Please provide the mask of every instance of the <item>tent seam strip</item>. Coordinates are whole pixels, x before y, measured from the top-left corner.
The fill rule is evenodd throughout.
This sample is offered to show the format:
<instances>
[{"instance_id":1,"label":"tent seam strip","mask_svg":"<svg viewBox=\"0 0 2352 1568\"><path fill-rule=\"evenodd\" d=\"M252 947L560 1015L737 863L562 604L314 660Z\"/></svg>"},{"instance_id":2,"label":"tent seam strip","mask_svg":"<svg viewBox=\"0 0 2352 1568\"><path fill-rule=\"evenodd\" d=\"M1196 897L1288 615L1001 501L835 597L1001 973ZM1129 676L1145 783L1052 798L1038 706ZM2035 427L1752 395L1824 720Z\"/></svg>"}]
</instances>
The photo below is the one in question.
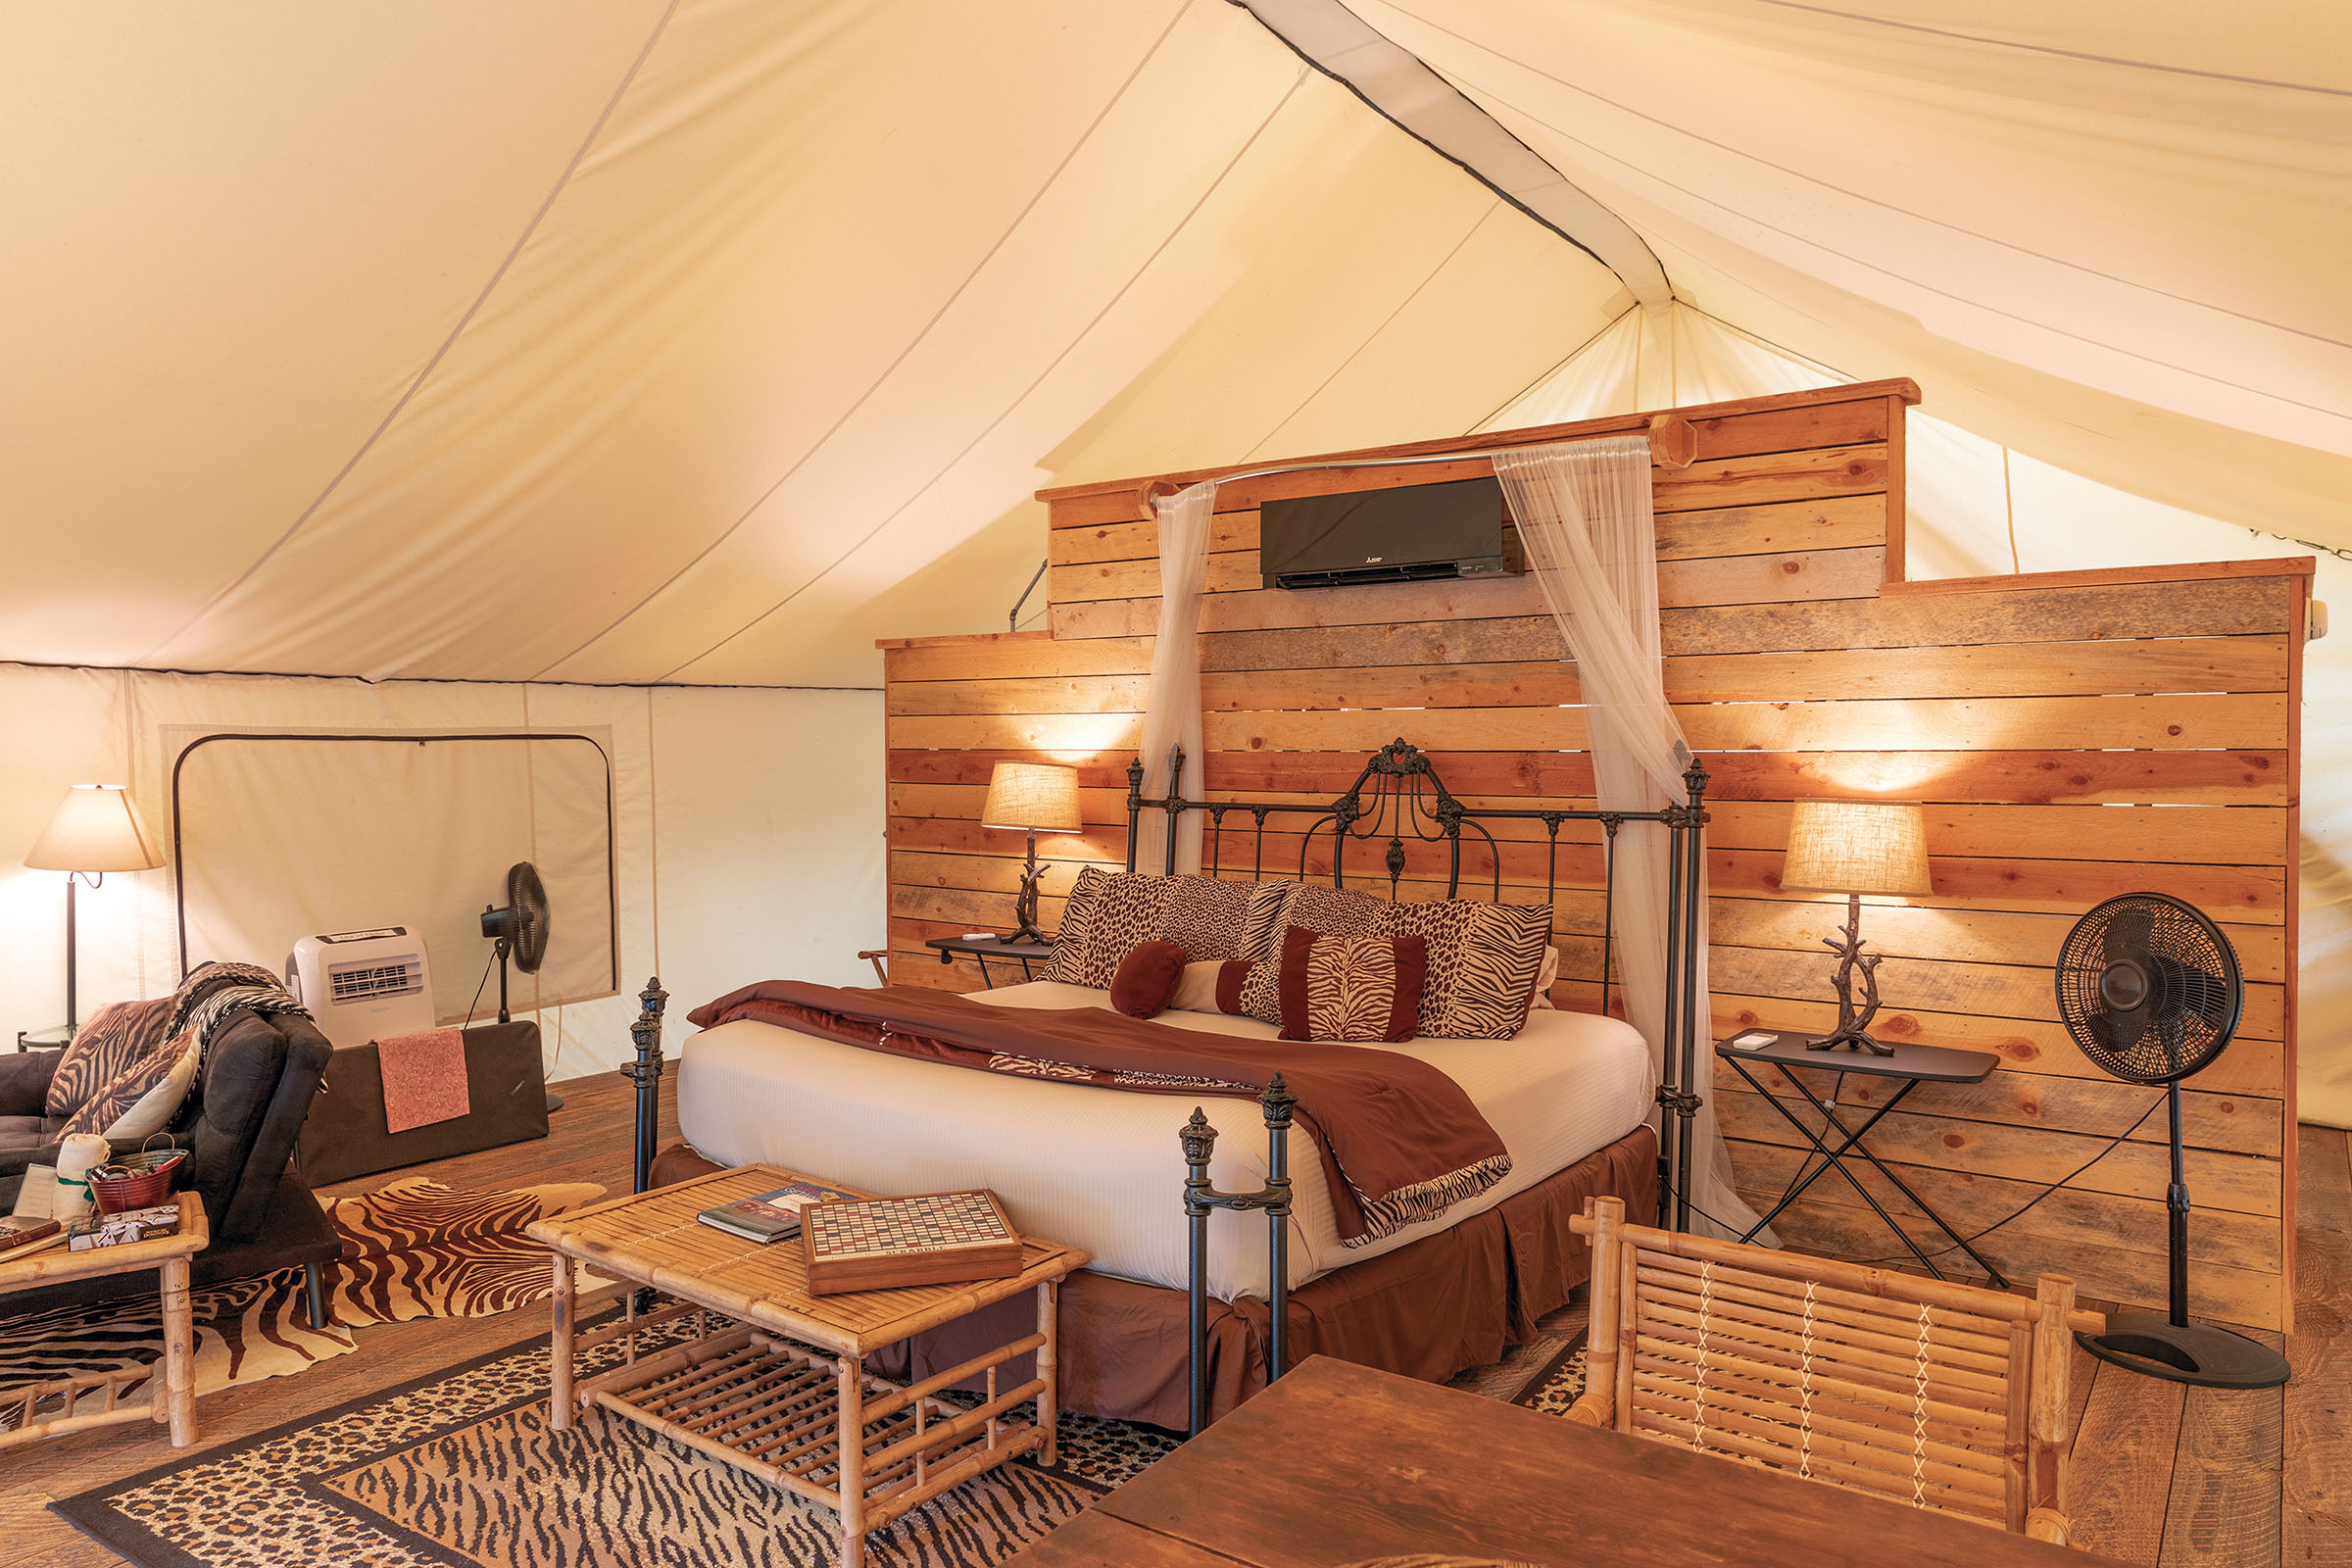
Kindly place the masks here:
<instances>
[{"instance_id":1,"label":"tent seam strip","mask_svg":"<svg viewBox=\"0 0 2352 1568\"><path fill-rule=\"evenodd\" d=\"M1591 258L1630 290L1635 286L1589 245L1492 181L1481 170L1441 147L1400 120L1349 78L1329 68L1260 17L1248 0L1226 0L1246 12L1310 69L1339 84L1377 116L1489 190L1501 201ZM1453 90L1487 119L1490 123L1573 189L1583 189L1454 86ZM1595 199L1595 204L1623 223L1631 237L1650 256L1666 284L1669 298L1675 297L1674 284L1646 238L1627 220ZM1384 39L1409 55L1448 87L1453 84L1419 56L1381 34ZM1359 14L1356 20L1370 25Z\"/></svg>"},{"instance_id":2,"label":"tent seam strip","mask_svg":"<svg viewBox=\"0 0 2352 1568\"><path fill-rule=\"evenodd\" d=\"M662 673L663 681L709 657L767 619L872 541L920 498L950 473L1031 397L1120 303L1185 230L1253 148L1298 92L1310 73L1302 67L1290 86L1251 134L1114 295L1096 314L1031 381L976 435L916 491L833 561L765 611L690 659Z\"/></svg>"},{"instance_id":3,"label":"tent seam strip","mask_svg":"<svg viewBox=\"0 0 2352 1568\"><path fill-rule=\"evenodd\" d=\"M1195 0L1183 0L1137 64L996 241L900 353L815 441L724 530L631 607L569 652L543 665L533 678L541 678L604 639L662 596L739 531L877 395L976 282L1090 143L1105 119L1116 109L1190 10Z\"/></svg>"},{"instance_id":4,"label":"tent seam strip","mask_svg":"<svg viewBox=\"0 0 2352 1568\"><path fill-rule=\"evenodd\" d=\"M137 657L142 661L155 658L205 619L291 542L380 440L473 321L538 229L603 131L676 13L681 0L670 0L592 124L515 241L462 317L367 439L287 529L231 581L217 592L179 627Z\"/></svg>"}]
</instances>

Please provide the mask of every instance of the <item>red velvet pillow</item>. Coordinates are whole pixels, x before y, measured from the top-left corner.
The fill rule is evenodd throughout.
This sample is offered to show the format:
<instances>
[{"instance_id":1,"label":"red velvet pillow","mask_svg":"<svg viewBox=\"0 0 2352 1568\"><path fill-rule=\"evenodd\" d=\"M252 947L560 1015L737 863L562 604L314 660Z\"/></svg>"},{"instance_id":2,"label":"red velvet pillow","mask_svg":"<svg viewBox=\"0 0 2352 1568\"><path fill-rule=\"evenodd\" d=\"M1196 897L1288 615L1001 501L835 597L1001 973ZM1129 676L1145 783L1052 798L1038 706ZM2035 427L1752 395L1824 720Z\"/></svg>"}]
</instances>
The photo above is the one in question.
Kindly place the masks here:
<instances>
[{"instance_id":1,"label":"red velvet pillow","mask_svg":"<svg viewBox=\"0 0 2352 1568\"><path fill-rule=\"evenodd\" d=\"M1122 1013L1141 1018L1152 1018L1168 1006L1182 978L1189 956L1185 950L1171 942L1150 939L1131 948L1116 967L1109 989L1111 1005Z\"/></svg>"},{"instance_id":2,"label":"red velvet pillow","mask_svg":"<svg viewBox=\"0 0 2352 1568\"><path fill-rule=\"evenodd\" d=\"M1427 941L1421 937L1336 937L1294 925L1285 933L1277 984L1282 1016L1281 1039L1342 1043L1401 1042L1414 1038L1428 962Z\"/></svg>"}]
</instances>

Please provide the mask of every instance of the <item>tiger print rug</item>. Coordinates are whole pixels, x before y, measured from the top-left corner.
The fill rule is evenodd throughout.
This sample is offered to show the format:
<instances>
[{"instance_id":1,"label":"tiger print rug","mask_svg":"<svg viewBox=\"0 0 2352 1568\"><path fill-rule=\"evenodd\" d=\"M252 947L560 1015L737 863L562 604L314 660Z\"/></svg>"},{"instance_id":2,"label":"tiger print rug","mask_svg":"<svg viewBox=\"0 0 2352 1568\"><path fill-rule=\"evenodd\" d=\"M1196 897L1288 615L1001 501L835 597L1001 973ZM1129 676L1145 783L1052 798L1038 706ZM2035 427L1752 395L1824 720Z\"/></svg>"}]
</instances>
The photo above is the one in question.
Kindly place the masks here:
<instances>
[{"instance_id":1,"label":"tiger print rug","mask_svg":"<svg viewBox=\"0 0 2352 1568\"><path fill-rule=\"evenodd\" d=\"M839 1561L833 1515L629 1422L592 1414L563 1435L544 1426L549 1364L543 1336L220 1448L205 1451L51 1505L62 1517L141 1568L279 1568L288 1563L352 1563L383 1568L827 1568ZM967 1483L868 1537L872 1568L991 1568L1179 1446L1177 1437L1154 1428L1063 1411L1058 1430L1059 1463L1050 1471L1020 1460ZM1581 1300L1544 1319L1535 1336L1501 1362L1455 1378L1456 1388L1543 1410L1563 1411L1584 1387L1585 1309ZM607 1344L581 1354L582 1376L613 1363L620 1347ZM692 1331L683 1323L649 1332L681 1339Z\"/></svg>"},{"instance_id":2,"label":"tiger print rug","mask_svg":"<svg viewBox=\"0 0 2352 1568\"><path fill-rule=\"evenodd\" d=\"M341 1260L322 1266L329 1286L329 1328L312 1329L299 1268L196 1290L191 1297L198 1394L295 1373L355 1349L354 1329L425 1317L479 1317L545 1300L552 1290L545 1250L521 1235L528 1222L595 1200L605 1190L593 1183L553 1184L509 1191L465 1192L414 1177L361 1197L334 1200L327 1209L345 1244ZM69 1307L0 1319L0 1431L27 1419L23 1400L10 1401L9 1390L78 1372L152 1366L163 1358L163 1334L155 1297L148 1296L87 1307ZM124 1383L122 1398L143 1397L144 1378ZM35 1412L42 1418L64 1413L50 1400ZM99 1393L84 1396L95 1409Z\"/></svg>"}]
</instances>

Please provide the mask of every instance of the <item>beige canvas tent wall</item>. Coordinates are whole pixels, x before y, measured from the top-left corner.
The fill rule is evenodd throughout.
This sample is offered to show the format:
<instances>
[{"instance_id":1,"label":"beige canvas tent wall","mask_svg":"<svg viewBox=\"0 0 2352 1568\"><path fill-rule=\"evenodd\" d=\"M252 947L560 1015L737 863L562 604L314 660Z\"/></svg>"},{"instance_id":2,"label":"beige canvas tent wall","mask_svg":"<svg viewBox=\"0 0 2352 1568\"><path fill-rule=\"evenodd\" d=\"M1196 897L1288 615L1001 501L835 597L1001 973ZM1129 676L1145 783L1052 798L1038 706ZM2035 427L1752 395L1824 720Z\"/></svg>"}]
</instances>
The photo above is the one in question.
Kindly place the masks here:
<instances>
[{"instance_id":1,"label":"beige canvas tent wall","mask_svg":"<svg viewBox=\"0 0 2352 1568\"><path fill-rule=\"evenodd\" d=\"M2333 272L2352 236L2352 49L2340 8L2295 4L2290 26L2151 7L1756 0L1424 0L1312 4L672 0L316 7L265 0L208 13L41 2L0 13L0 198L12 239L0 252L0 658L84 672L0 674L0 720L43 743L12 756L0 866L60 783L109 772L155 779L172 706L263 723L452 727L652 713L632 829L667 847L619 879L624 951L661 927L668 968L708 957L717 983L812 962L781 911L741 903L773 886L879 921L879 882L831 851L879 828L879 784L793 807L796 765L872 762L873 696L645 693L644 686L871 687L874 638L999 626L1042 555L1038 485L1768 389L1785 376L1914 376L1949 451L1914 476L1917 568L1961 571L2352 547L2352 314ZM2352 1121L2345 953L2344 663L2316 648L2307 723L2304 1113ZM24 1022L55 1012L55 879L0 874L0 953ZM678 814L761 821L765 836L698 848ZM246 672L248 681L90 674L110 668Z\"/></svg>"}]
</instances>

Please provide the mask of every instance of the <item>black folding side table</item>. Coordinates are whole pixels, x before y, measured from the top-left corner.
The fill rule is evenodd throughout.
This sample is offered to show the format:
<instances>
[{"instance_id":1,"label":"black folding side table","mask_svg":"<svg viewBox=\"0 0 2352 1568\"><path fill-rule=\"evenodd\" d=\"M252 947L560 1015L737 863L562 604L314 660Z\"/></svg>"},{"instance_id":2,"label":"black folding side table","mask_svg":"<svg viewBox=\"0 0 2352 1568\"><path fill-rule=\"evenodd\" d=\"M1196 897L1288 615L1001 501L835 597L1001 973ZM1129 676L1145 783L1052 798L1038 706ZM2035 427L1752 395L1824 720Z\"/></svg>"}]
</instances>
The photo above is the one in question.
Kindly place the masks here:
<instances>
[{"instance_id":1,"label":"black folding side table","mask_svg":"<svg viewBox=\"0 0 2352 1568\"><path fill-rule=\"evenodd\" d=\"M987 987L993 989L996 983L987 963L991 956L1020 963L1024 981L1036 979L1033 963L1051 960L1054 951L1050 941L1043 944L990 936L981 938L948 937L926 939L925 945L939 952L941 963L952 965L958 954L974 956Z\"/></svg>"},{"instance_id":2,"label":"black folding side table","mask_svg":"<svg viewBox=\"0 0 2352 1568\"><path fill-rule=\"evenodd\" d=\"M1940 1279L1946 1277L1842 1161L1856 1153L1891 1183L1920 1212L1983 1269L1996 1288L2006 1289L2010 1282L1861 1141L1870 1130L1923 1082L1980 1083L2000 1063L1997 1054L1906 1043L1893 1044L1892 1054L1884 1056L1844 1049L1809 1050L1805 1033L1750 1030L1717 1043L1716 1054L1807 1140L1814 1152L1784 1195L1740 1241L1749 1242L1821 1177L1835 1168L1930 1273ZM1794 1067L1897 1080L1899 1087L1856 1126L1849 1128L1837 1113L1836 1092L1823 1101L1795 1074ZM1747 1069L1750 1062L1772 1065L1824 1118L1825 1132L1817 1134ZM1746 1049L1734 1043L1769 1034L1770 1042ZM1840 1139L1833 1149L1826 1134L1835 1132Z\"/></svg>"}]
</instances>

